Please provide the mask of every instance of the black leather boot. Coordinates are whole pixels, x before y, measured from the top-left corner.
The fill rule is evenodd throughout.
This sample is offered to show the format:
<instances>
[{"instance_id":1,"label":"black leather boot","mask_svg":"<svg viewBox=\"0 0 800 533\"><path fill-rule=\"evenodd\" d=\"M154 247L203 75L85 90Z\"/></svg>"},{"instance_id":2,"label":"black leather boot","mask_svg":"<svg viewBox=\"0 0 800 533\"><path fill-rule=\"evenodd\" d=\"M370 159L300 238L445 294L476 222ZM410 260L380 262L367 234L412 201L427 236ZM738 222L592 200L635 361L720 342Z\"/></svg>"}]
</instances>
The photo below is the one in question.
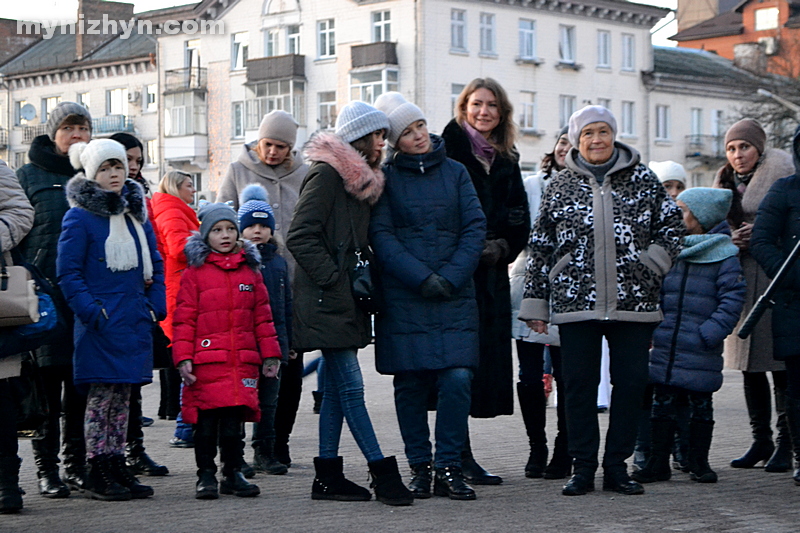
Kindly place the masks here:
<instances>
[{"instance_id":1,"label":"black leather boot","mask_svg":"<svg viewBox=\"0 0 800 533\"><path fill-rule=\"evenodd\" d=\"M23 508L22 490L19 486L19 471L21 460L17 457L5 457L0 459L0 513L5 514L16 513Z\"/></svg>"},{"instance_id":2,"label":"black leather boot","mask_svg":"<svg viewBox=\"0 0 800 533\"><path fill-rule=\"evenodd\" d=\"M435 468L434 489L434 494L438 496L444 496L454 500L476 500L476 494L474 490L467 484L464 481L461 470L457 467Z\"/></svg>"},{"instance_id":3,"label":"black leather boot","mask_svg":"<svg viewBox=\"0 0 800 533\"><path fill-rule=\"evenodd\" d=\"M274 440L264 440L254 446L254 450L253 467L258 471L273 475L285 475L288 471L288 467L284 464L276 459L274 455Z\"/></svg>"},{"instance_id":4,"label":"black leather boot","mask_svg":"<svg viewBox=\"0 0 800 533\"><path fill-rule=\"evenodd\" d=\"M431 463L418 463L410 466L412 474L412 478L408 487L415 499L426 499L431 497L431 486L433 477Z\"/></svg>"},{"instance_id":5,"label":"black leather boot","mask_svg":"<svg viewBox=\"0 0 800 533\"><path fill-rule=\"evenodd\" d=\"M548 453L547 442L545 430L546 416L546 400L541 380L535 385L520 383L516 384L520 406L530 445L530 454L525 469L525 476L529 478L542 478L547 463Z\"/></svg>"},{"instance_id":6,"label":"black leather boot","mask_svg":"<svg viewBox=\"0 0 800 533\"><path fill-rule=\"evenodd\" d=\"M78 434L72 436L66 435L63 448L64 468L64 474L62 479L67 486L73 491L83 491L87 473L85 447L85 442L82 431Z\"/></svg>"},{"instance_id":7,"label":"black leather boot","mask_svg":"<svg viewBox=\"0 0 800 533\"><path fill-rule=\"evenodd\" d=\"M312 499L317 500L358 501L368 501L372 498L370 491L346 479L343 474L343 460L341 456L333 458L326 458L314 457L314 464L316 472L312 487Z\"/></svg>"},{"instance_id":8,"label":"black leather boot","mask_svg":"<svg viewBox=\"0 0 800 533\"><path fill-rule=\"evenodd\" d=\"M414 497L410 491L404 484L400 475L395 457L392 456L368 463L369 470L372 480L370 486L374 491L377 500L388 505L399 506L412 505Z\"/></svg>"},{"instance_id":9,"label":"black leather boot","mask_svg":"<svg viewBox=\"0 0 800 533\"><path fill-rule=\"evenodd\" d=\"M133 499L142 499L153 495L154 491L152 487L140 484L138 480L133 474L128 467L124 456L120 454L118 455L111 455L109 460L116 482L129 490Z\"/></svg>"},{"instance_id":10,"label":"black leather boot","mask_svg":"<svg viewBox=\"0 0 800 533\"><path fill-rule=\"evenodd\" d=\"M740 457L731 461L731 466L735 468L752 468L761 461L767 462L772 455L775 447L772 440L771 419L771 395L768 382L753 376L749 376L745 372L744 389L746 403L754 440L749 449Z\"/></svg>"},{"instance_id":11,"label":"black leather boot","mask_svg":"<svg viewBox=\"0 0 800 533\"><path fill-rule=\"evenodd\" d=\"M800 400L792 398L787 396L785 400L787 424L792 442L793 446L793 451L795 463L795 468L793 472L793 480L796 485L800 486Z\"/></svg>"},{"instance_id":12,"label":"black leather boot","mask_svg":"<svg viewBox=\"0 0 800 533\"><path fill-rule=\"evenodd\" d=\"M198 477L195 496L196 499L219 499L218 483L215 474L217 469L199 469L197 473Z\"/></svg>"},{"instance_id":13,"label":"black leather boot","mask_svg":"<svg viewBox=\"0 0 800 533\"><path fill-rule=\"evenodd\" d=\"M568 447L566 420L563 392L563 386L557 388L557 397L558 405L556 406L557 418L557 434L554 440L553 453L550 462L546 468L543 475L544 479L564 479L571 475L572 471L572 458L569 454Z\"/></svg>"},{"instance_id":14,"label":"black leather boot","mask_svg":"<svg viewBox=\"0 0 800 533\"><path fill-rule=\"evenodd\" d=\"M126 447L126 461L128 466L136 475L155 476L165 476L169 474L168 468L153 461L146 452L143 443L143 439L137 439L133 441L129 441Z\"/></svg>"},{"instance_id":15,"label":"black leather boot","mask_svg":"<svg viewBox=\"0 0 800 533\"><path fill-rule=\"evenodd\" d=\"M55 468L50 470L37 472L39 491L42 496L55 499L62 498L67 498L70 494L70 490L66 484L60 479L57 468Z\"/></svg>"},{"instance_id":16,"label":"black leather boot","mask_svg":"<svg viewBox=\"0 0 800 533\"><path fill-rule=\"evenodd\" d=\"M132 498L131 491L117 482L110 461L110 455L99 455L88 460L88 471L85 484L85 495L90 498L106 501L126 501Z\"/></svg>"},{"instance_id":17,"label":"black leather boot","mask_svg":"<svg viewBox=\"0 0 800 533\"><path fill-rule=\"evenodd\" d=\"M644 467L630 475L632 479L640 483L650 483L658 481L668 481L671 477L670 454L673 446L675 435L676 421L668 418L651 418L651 451L648 459Z\"/></svg>"},{"instance_id":18,"label":"black leather boot","mask_svg":"<svg viewBox=\"0 0 800 533\"><path fill-rule=\"evenodd\" d=\"M692 480L702 483L717 483L717 474L711 468L708 462L708 456L713 434L714 421L692 420L690 423L690 440L689 463L690 472Z\"/></svg>"},{"instance_id":19,"label":"black leather boot","mask_svg":"<svg viewBox=\"0 0 800 533\"><path fill-rule=\"evenodd\" d=\"M785 402L785 389L775 387L775 402L777 418L777 434L775 442L776 446L772 455L765 465L764 470L767 472L789 472L792 468L792 444L787 421Z\"/></svg>"},{"instance_id":20,"label":"black leather boot","mask_svg":"<svg viewBox=\"0 0 800 533\"><path fill-rule=\"evenodd\" d=\"M219 493L233 495L240 497L254 497L260 495L260 488L256 485L248 482L240 470L229 470L223 467L223 478L220 484Z\"/></svg>"},{"instance_id":21,"label":"black leather boot","mask_svg":"<svg viewBox=\"0 0 800 533\"><path fill-rule=\"evenodd\" d=\"M240 497L253 497L260 494L260 488L256 485L248 482L242 468L246 464L243 457L244 447L244 441L241 436L240 424L228 419L222 419L220 425L220 435L219 439L220 455L223 465L222 473L223 477L218 491L222 494L230 494Z\"/></svg>"},{"instance_id":22,"label":"black leather boot","mask_svg":"<svg viewBox=\"0 0 800 533\"><path fill-rule=\"evenodd\" d=\"M502 484L502 477L491 474L478 464L474 458L472 452L469 437L467 437L462 454L461 474L466 482L476 485L497 485Z\"/></svg>"},{"instance_id":23,"label":"black leather boot","mask_svg":"<svg viewBox=\"0 0 800 533\"><path fill-rule=\"evenodd\" d=\"M42 496L55 499L69 497L70 491L66 484L60 479L58 471L58 453L60 434L57 424L45 423L39 430L39 435L31 441L34 458L37 468L39 491Z\"/></svg>"}]
</instances>

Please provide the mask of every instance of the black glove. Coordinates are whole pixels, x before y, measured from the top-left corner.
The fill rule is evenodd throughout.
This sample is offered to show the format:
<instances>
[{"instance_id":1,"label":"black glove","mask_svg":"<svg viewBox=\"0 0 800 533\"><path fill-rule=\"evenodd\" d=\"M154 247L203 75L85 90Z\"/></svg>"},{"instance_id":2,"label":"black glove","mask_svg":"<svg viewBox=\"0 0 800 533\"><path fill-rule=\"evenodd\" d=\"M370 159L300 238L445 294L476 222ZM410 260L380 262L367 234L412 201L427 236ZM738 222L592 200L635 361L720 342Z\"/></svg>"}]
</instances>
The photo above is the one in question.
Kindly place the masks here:
<instances>
[{"instance_id":1,"label":"black glove","mask_svg":"<svg viewBox=\"0 0 800 533\"><path fill-rule=\"evenodd\" d=\"M423 297L428 299L441 298L449 298L452 296L453 288L452 284L440 275L433 273L420 285L420 292Z\"/></svg>"},{"instance_id":2,"label":"black glove","mask_svg":"<svg viewBox=\"0 0 800 533\"><path fill-rule=\"evenodd\" d=\"M510 251L510 247L505 239L494 239L485 241L484 249L481 255L480 263L485 266L493 266L499 262L499 261L507 256Z\"/></svg>"}]
</instances>

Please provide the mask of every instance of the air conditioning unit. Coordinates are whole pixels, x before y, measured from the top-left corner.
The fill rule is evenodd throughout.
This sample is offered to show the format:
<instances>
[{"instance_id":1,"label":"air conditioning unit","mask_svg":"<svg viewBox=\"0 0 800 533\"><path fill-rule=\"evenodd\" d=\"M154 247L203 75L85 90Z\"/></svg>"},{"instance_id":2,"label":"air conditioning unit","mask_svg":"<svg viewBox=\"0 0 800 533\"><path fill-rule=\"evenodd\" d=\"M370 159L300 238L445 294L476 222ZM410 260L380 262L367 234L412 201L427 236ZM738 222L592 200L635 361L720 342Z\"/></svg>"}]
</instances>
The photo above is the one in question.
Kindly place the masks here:
<instances>
[{"instance_id":1,"label":"air conditioning unit","mask_svg":"<svg viewBox=\"0 0 800 533\"><path fill-rule=\"evenodd\" d=\"M128 102L131 103L141 103L141 93L138 91L129 91L128 94Z\"/></svg>"},{"instance_id":2,"label":"air conditioning unit","mask_svg":"<svg viewBox=\"0 0 800 533\"><path fill-rule=\"evenodd\" d=\"M772 56L778 54L779 43L777 37L762 37L758 39L759 44L763 47L764 51L767 56Z\"/></svg>"}]
</instances>

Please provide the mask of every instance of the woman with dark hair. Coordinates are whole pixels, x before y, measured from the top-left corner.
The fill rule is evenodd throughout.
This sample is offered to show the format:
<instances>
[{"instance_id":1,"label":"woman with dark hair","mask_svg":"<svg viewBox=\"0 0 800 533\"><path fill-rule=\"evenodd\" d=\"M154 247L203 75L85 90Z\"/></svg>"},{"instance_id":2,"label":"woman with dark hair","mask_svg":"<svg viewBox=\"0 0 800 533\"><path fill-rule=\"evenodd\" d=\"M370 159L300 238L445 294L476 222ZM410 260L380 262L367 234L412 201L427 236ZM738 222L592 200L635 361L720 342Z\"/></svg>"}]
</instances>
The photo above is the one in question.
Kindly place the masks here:
<instances>
[{"instance_id":1,"label":"woman with dark hair","mask_svg":"<svg viewBox=\"0 0 800 533\"><path fill-rule=\"evenodd\" d=\"M164 476L169 474L168 468L153 461L145 451L144 443L141 384L133 384L131 388L130 411L127 433L126 456L127 465L137 474L151 476ZM143 177L141 173L143 162L143 144L134 136L127 133L116 133L109 138L118 142L125 148L128 166L128 178L134 180L142 186L145 192L145 202L149 219L155 235L159 251L163 255L160 234L156 225L151 203L149 183ZM163 379L165 372L161 371L162 380L161 384L162 390L168 386Z\"/></svg>"},{"instance_id":2,"label":"woman with dark hair","mask_svg":"<svg viewBox=\"0 0 800 533\"><path fill-rule=\"evenodd\" d=\"M462 163L467 169L487 219L487 234L480 262L474 274L479 314L479 365L474 375L472 387L471 417L484 418L513 414L513 375L511 333L511 309L508 267L525 247L530 229L528 203L515 148L516 128L512 118L513 108L504 89L492 78L477 78L467 85L458 98L455 107L455 116L442 132L448 157ZM463 475L468 482L478 485L494 485L502 483L502 478L488 473L474 460L468 436L462 456Z\"/></svg>"},{"instance_id":3,"label":"woman with dark hair","mask_svg":"<svg viewBox=\"0 0 800 533\"><path fill-rule=\"evenodd\" d=\"M740 457L731 461L733 468L751 468L763 460L766 472L787 472L791 467L791 442L786 421L785 408L786 375L784 361L773 359L773 339L770 327L772 310L767 311L748 339L741 339L735 334L726 338L724 354L726 367L743 371L745 397L753 438L750 448ZM751 119L744 119L734 124L725 135L725 147L728 163L718 171L714 186L732 190L734 195L728 218L734 244L740 248L739 256L747 287L745 302L741 320L748 315L756 300L766 289L770 282L769 277L750 254L749 246L753 225L759 205L777 180L794 173L791 156L782 150L766 148L766 133L759 123ZM777 419L777 448L773 442L771 423L772 405L767 372L772 373ZM741 321L735 331L741 327Z\"/></svg>"}]
</instances>

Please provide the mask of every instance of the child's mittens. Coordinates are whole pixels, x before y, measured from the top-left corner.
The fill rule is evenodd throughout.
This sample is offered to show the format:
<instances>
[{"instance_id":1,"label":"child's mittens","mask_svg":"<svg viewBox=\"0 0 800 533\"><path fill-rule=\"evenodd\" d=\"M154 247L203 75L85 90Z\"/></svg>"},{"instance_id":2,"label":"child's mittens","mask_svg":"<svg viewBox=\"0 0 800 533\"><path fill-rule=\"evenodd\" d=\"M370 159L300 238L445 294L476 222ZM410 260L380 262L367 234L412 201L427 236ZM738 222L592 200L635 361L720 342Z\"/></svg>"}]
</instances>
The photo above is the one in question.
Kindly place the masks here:
<instances>
[{"instance_id":1,"label":"child's mittens","mask_svg":"<svg viewBox=\"0 0 800 533\"><path fill-rule=\"evenodd\" d=\"M186 386L190 386L197 380L196 376L192 372L193 368L191 360L187 359L179 363L177 368L183 382Z\"/></svg>"},{"instance_id":2,"label":"child's mittens","mask_svg":"<svg viewBox=\"0 0 800 533\"><path fill-rule=\"evenodd\" d=\"M262 372L265 377L269 378L273 378L277 377L280 366L280 358L271 357L264 360L262 366Z\"/></svg>"}]
</instances>

